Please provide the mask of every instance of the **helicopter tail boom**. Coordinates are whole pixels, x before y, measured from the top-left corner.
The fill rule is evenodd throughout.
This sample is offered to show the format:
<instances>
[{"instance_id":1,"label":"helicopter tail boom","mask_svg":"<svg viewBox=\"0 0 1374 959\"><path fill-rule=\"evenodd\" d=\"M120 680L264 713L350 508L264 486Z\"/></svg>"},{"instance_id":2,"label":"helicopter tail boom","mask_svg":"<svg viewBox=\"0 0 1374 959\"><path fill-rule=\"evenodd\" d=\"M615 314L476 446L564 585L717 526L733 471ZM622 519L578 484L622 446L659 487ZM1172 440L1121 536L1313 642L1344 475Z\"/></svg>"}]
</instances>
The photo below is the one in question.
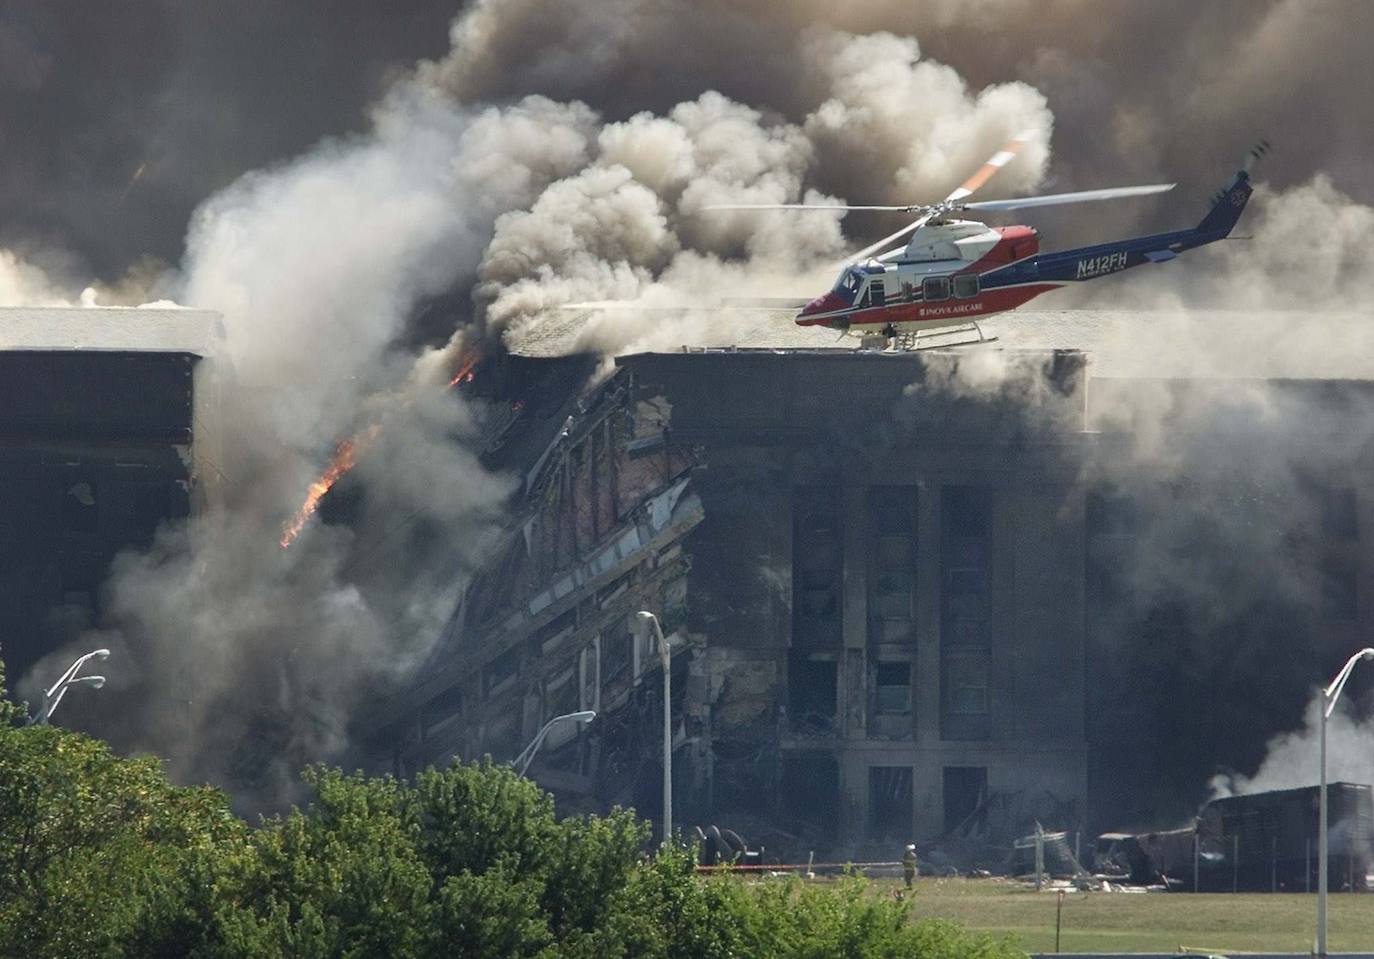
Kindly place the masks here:
<instances>
[{"instance_id":1,"label":"helicopter tail boom","mask_svg":"<svg viewBox=\"0 0 1374 959\"><path fill-rule=\"evenodd\" d=\"M1213 205L1194 232L1207 236L1200 243L1210 242L1215 239L1222 239L1229 235L1241 215L1252 192L1248 171L1243 169L1238 171L1232 181L1215 196Z\"/></svg>"},{"instance_id":2,"label":"helicopter tail boom","mask_svg":"<svg viewBox=\"0 0 1374 959\"><path fill-rule=\"evenodd\" d=\"M1242 168L1216 196L1207 214L1195 228L1119 240L1093 246L1041 254L986 274L982 282L985 289L1045 282L1060 283L1090 280L1146 264L1167 262L1183 251L1224 239L1231 233L1253 192L1247 171Z\"/></svg>"}]
</instances>

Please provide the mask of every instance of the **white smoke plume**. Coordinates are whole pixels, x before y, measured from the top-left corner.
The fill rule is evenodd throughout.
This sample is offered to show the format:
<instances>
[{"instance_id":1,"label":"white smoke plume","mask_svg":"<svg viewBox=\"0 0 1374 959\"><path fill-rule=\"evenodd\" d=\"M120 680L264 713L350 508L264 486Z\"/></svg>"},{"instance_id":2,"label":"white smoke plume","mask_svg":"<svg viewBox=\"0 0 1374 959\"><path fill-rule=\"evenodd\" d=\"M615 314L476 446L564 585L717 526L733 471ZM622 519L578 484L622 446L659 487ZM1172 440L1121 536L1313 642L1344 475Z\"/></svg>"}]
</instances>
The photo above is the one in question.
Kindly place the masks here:
<instances>
[{"instance_id":1,"label":"white smoke plume","mask_svg":"<svg viewBox=\"0 0 1374 959\"><path fill-rule=\"evenodd\" d=\"M72 306L71 298L60 291L44 270L22 258L12 251L0 249L0 306L8 307L23 306Z\"/></svg>"},{"instance_id":2,"label":"white smoke plume","mask_svg":"<svg viewBox=\"0 0 1374 959\"><path fill-rule=\"evenodd\" d=\"M482 413L440 389L473 344L534 335L569 301L620 299L663 308L601 313L583 328L582 346L611 352L717 341L729 334L730 315L671 309L711 296L813 296L857 238L896 227L793 212L709 214L707 204L750 202L920 202L941 198L1013 134L1030 128L1036 137L996 180L997 196L1032 190L1052 175L1057 190L1100 186L1127 172L1150 180L1215 169L1215 189L1230 168L1217 143L1249 144L1253 117L1228 117L1224 98L1180 93L1205 59L1217 90L1243 74L1250 83L1230 92L1327 141L1335 124L1316 130L1262 65L1291 29L1324 36L1338 54L1359 31L1333 36L1297 2L1270 3L1249 23L1203 11L1203 36L1243 34L1208 60L1190 42L1164 46L1174 65L1155 90L1138 8L1124 7L1122 23L1079 0L1051 3L821 3L479 0L452 22L450 52L401 78L374 109L366 129L239 180L202 205L192 223L177 293L183 302L224 312L232 377L226 503L196 528L167 530L149 555L124 557L109 588L109 628L150 652L142 688L178 691L131 710L127 740L175 757L180 773L231 781L252 774L254 796L273 797L301 761L336 754L348 738L344 722L361 697L420 661L500 516L512 479L486 474L475 458ZM1324 179L1301 185L1290 168L1249 216L1256 237L1084 290L1101 302L1176 305L1178 318L1151 332L1150 349L1188 358L1197 305L1311 306L1297 290L1321 284L1323 301L1365 300L1366 255L1356 240L1368 215ZM365 498L352 529L317 523L285 553L276 536L337 441L372 422L383 428L358 467ZM416 312L432 298L472 289L472 306L444 301L447 346L419 351L408 339ZM1203 351L1193 368L1222 374L1271 347L1260 337ZM1004 399L1035 398L1013 382L1017 370L971 360L974 381ZM1156 450L1174 448L1164 397L1136 412ZM0 275L25 299L49 297L47 282L0 259ZM1044 41L1011 57L1007 38L1021 31ZM1094 214L1093 229L1135 220L1138 213ZM1315 284L1306 264L1314 244L1326 258ZM1048 149L1061 103L1055 169ZM1156 463L1144 448L1122 466ZM1109 47L1136 70L1102 59ZM1201 424L1191 451L1207 453Z\"/></svg>"},{"instance_id":3,"label":"white smoke plume","mask_svg":"<svg viewBox=\"0 0 1374 959\"><path fill-rule=\"evenodd\" d=\"M884 33L859 36L815 29L802 36L799 55L819 79L819 99L799 123L788 122L711 92L678 104L662 117L644 113L601 128L592 162L572 178L552 183L531 207L501 216L482 264L479 292L490 328L526 336L561 304L590 300L637 300L648 309L617 311L593 321L582 342L611 354L633 347L710 344L737 318L672 317L669 306L710 307L713 295L808 297L833 280L827 273L850 249L835 214L788 211L709 211L710 204L836 202L826 184L868 183L874 195L935 199L943 196L1013 135L1028 129L1035 135L998 184L1009 191L1033 188L1046 169L1052 118L1043 98L1026 84L1002 84L974 94L950 68L921 59L916 41ZM916 98L931 121L912 127L902 115Z\"/></svg>"},{"instance_id":4,"label":"white smoke plume","mask_svg":"<svg viewBox=\"0 0 1374 959\"><path fill-rule=\"evenodd\" d=\"M435 641L470 571L500 526L513 478L490 474L478 463L482 412L443 387L472 351L498 348L499 336L535 331L570 300L628 299L673 306L711 295L807 295L789 282L841 258L849 245L834 214L710 214L707 204L834 199L826 184L846 181L846 157L878 177L877 190L942 196L1013 134L1031 128L1039 137L1001 177L1007 190L1032 188L1046 169L1051 118L1042 96L1021 83L971 91L952 70L921 59L914 40L813 29L797 37L792 57L816 77L811 108L794 120L702 89L663 110L609 121L584 103L531 94L495 104L457 95L442 75L506 8L480 6L456 21L454 54L399 81L373 109L369 131L324 142L294 160L244 176L205 202L192 219L176 290L178 301L222 312L227 333L219 366L225 417L223 500L188 525L164 528L150 552L121 556L106 587L101 633L82 639L113 646L126 666L120 727L102 729L126 748L146 748L168 757L177 776L223 781L248 809L289 798L293 773L304 761L341 755L349 743L348 721L361 701L409 675ZM287 551L277 544L281 529L340 439L367 437L358 457L355 514L347 527L315 521ZM720 321L670 311L655 319L610 313L587 327L582 343L610 354L634 345L711 342ZM474 307L448 306L452 338L442 349L416 349L407 339L417 308L471 286ZM920 96L929 121L907 134L881 135L891 115L889 84L900 97ZM27 301L50 295L41 275L5 261ZM541 70L572 70L570 62L544 61ZM596 69L596 57L577 56L577 68ZM846 149L846 124L863 134Z\"/></svg>"},{"instance_id":5,"label":"white smoke plume","mask_svg":"<svg viewBox=\"0 0 1374 959\"><path fill-rule=\"evenodd\" d=\"M1268 743L1264 760L1252 776L1222 773L1213 778L1211 785L1214 798L1284 789L1310 787L1320 782L1320 750L1322 697L1319 690L1314 692L1300 728L1279 734ZM1327 782L1374 783L1374 721L1355 718L1342 700L1327 722Z\"/></svg>"},{"instance_id":6,"label":"white smoke plume","mask_svg":"<svg viewBox=\"0 0 1374 959\"><path fill-rule=\"evenodd\" d=\"M70 254L48 251L39 259L0 247L0 307L41 307L62 308L104 306L174 306L171 302L159 298L166 289L166 265L152 258L137 259L118 281L107 284L98 281L84 287L75 287L67 279L76 272Z\"/></svg>"}]
</instances>

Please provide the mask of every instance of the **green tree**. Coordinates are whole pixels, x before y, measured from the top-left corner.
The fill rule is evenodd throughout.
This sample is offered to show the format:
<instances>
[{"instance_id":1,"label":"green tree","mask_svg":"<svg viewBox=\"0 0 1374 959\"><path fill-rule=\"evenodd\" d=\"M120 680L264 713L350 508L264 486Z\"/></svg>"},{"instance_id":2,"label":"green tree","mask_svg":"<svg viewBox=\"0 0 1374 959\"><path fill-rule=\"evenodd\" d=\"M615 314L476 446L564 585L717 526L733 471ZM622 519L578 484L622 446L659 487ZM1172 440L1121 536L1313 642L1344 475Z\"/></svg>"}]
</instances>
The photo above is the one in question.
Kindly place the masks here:
<instances>
[{"instance_id":1,"label":"green tree","mask_svg":"<svg viewBox=\"0 0 1374 959\"><path fill-rule=\"evenodd\" d=\"M480 957L529 959L821 957L1003 959L1016 951L937 921L913 922L906 905L873 894L860 878L820 887L793 880L746 881L737 876L699 877L690 850L669 847L648 858L649 826L627 811L558 820L551 797L506 767L487 761L427 770L412 783L315 766L303 773L313 801L251 828L231 815L226 798L218 789L173 787L153 758L120 759L98 740L52 727L19 727L21 711L0 701L0 956L282 957Z\"/></svg>"},{"instance_id":2,"label":"green tree","mask_svg":"<svg viewBox=\"0 0 1374 959\"><path fill-rule=\"evenodd\" d=\"M102 742L52 726L19 727L0 723L0 950L9 955L105 955L133 923L142 902L140 892L144 878L170 866L175 858L194 848L212 849L246 827L231 814L225 795L211 788L180 788L170 785L156 759L119 759Z\"/></svg>"}]
</instances>

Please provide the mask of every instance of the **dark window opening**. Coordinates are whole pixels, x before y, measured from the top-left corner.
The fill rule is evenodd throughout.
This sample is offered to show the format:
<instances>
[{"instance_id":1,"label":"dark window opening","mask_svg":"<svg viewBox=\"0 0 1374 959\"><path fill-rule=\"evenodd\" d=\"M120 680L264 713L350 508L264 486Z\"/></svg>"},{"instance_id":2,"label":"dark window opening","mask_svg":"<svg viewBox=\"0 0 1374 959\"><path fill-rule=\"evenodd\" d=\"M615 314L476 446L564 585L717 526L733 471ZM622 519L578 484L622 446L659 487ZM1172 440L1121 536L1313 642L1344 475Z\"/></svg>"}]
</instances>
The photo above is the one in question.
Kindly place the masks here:
<instances>
[{"instance_id":1,"label":"dark window opening","mask_svg":"<svg viewBox=\"0 0 1374 959\"><path fill-rule=\"evenodd\" d=\"M794 490L793 541L793 642L803 646L839 646L842 634L841 605L842 561L842 541L837 490L832 487L799 487Z\"/></svg>"},{"instance_id":2,"label":"dark window opening","mask_svg":"<svg viewBox=\"0 0 1374 959\"><path fill-rule=\"evenodd\" d=\"M979 487L945 486L942 496L941 683L941 736L947 740L978 740L990 737L989 677L991 636L991 598L990 594L992 499L990 491Z\"/></svg>"},{"instance_id":3,"label":"dark window opening","mask_svg":"<svg viewBox=\"0 0 1374 959\"><path fill-rule=\"evenodd\" d=\"M133 523L135 530L147 540L152 537L160 523L172 515L170 499L167 487L161 484L140 484L133 489Z\"/></svg>"},{"instance_id":4,"label":"dark window opening","mask_svg":"<svg viewBox=\"0 0 1374 959\"><path fill-rule=\"evenodd\" d=\"M546 685L543 718L545 722L557 716L569 714L579 710L580 687L578 683L576 665L571 665L560 677ZM573 728L578 724L570 724L567 728ZM551 729L550 736L556 731Z\"/></svg>"},{"instance_id":5,"label":"dark window opening","mask_svg":"<svg viewBox=\"0 0 1374 959\"><path fill-rule=\"evenodd\" d=\"M69 485L64 494L62 510L63 530L70 533L91 534L98 532L97 486L94 482L84 480Z\"/></svg>"},{"instance_id":6,"label":"dark window opening","mask_svg":"<svg viewBox=\"0 0 1374 959\"><path fill-rule=\"evenodd\" d=\"M451 721L459 717L463 704L463 695L460 687L454 686L427 701L421 711L421 719L422 737L427 738Z\"/></svg>"},{"instance_id":7,"label":"dark window opening","mask_svg":"<svg viewBox=\"0 0 1374 959\"><path fill-rule=\"evenodd\" d=\"M596 605L603 610L628 590L632 582L635 570L631 570L597 591Z\"/></svg>"},{"instance_id":8,"label":"dark window opening","mask_svg":"<svg viewBox=\"0 0 1374 959\"><path fill-rule=\"evenodd\" d=\"M986 653L957 654L945 652L943 656L941 692L942 738L949 740L982 740L990 737L990 703L989 674L990 658Z\"/></svg>"},{"instance_id":9,"label":"dark window opening","mask_svg":"<svg viewBox=\"0 0 1374 959\"><path fill-rule=\"evenodd\" d=\"M954 298L969 298L976 297L980 291L980 277L976 274L960 274L953 277L952 290Z\"/></svg>"},{"instance_id":10,"label":"dark window opening","mask_svg":"<svg viewBox=\"0 0 1374 959\"><path fill-rule=\"evenodd\" d=\"M784 813L794 818L819 829L825 834L831 832L839 818L839 776L837 759L829 751L808 749L784 752L781 788L781 800Z\"/></svg>"},{"instance_id":11,"label":"dark window opening","mask_svg":"<svg viewBox=\"0 0 1374 959\"><path fill-rule=\"evenodd\" d=\"M913 821L913 772L910 766L873 766L869 770L868 831L871 838L877 840L907 841L911 836Z\"/></svg>"},{"instance_id":12,"label":"dark window opening","mask_svg":"<svg viewBox=\"0 0 1374 959\"><path fill-rule=\"evenodd\" d=\"M575 630L577 623L577 607L572 607L554 618L536 631L533 638L535 643L531 644L541 651L543 646L564 638L569 635Z\"/></svg>"},{"instance_id":13,"label":"dark window opening","mask_svg":"<svg viewBox=\"0 0 1374 959\"><path fill-rule=\"evenodd\" d=\"M602 653L603 684L609 685L628 675L632 664L634 635L628 628L617 633L603 634Z\"/></svg>"},{"instance_id":14,"label":"dark window opening","mask_svg":"<svg viewBox=\"0 0 1374 959\"><path fill-rule=\"evenodd\" d=\"M911 666L910 662L879 662L876 667L876 682L875 709L879 714L909 716L912 710Z\"/></svg>"},{"instance_id":15,"label":"dark window opening","mask_svg":"<svg viewBox=\"0 0 1374 959\"><path fill-rule=\"evenodd\" d=\"M986 490L970 487L946 487L944 494L944 514L942 552L942 645L947 646L987 648L989 644L990 597L989 582L991 559L990 529L991 523L991 498Z\"/></svg>"},{"instance_id":16,"label":"dark window opening","mask_svg":"<svg viewBox=\"0 0 1374 959\"><path fill-rule=\"evenodd\" d=\"M922 285L923 297L926 302L933 302L945 300L950 297L951 285L949 276L939 276L925 278Z\"/></svg>"},{"instance_id":17,"label":"dark window opening","mask_svg":"<svg viewBox=\"0 0 1374 959\"><path fill-rule=\"evenodd\" d=\"M948 834L957 830L965 833L985 830L987 823L987 771L986 767L968 767L946 766L943 771L944 831Z\"/></svg>"},{"instance_id":18,"label":"dark window opening","mask_svg":"<svg viewBox=\"0 0 1374 959\"><path fill-rule=\"evenodd\" d=\"M98 613L98 592L104 569L103 559L97 554L81 553L63 557L59 574L60 602L63 606L82 610L93 617Z\"/></svg>"},{"instance_id":19,"label":"dark window opening","mask_svg":"<svg viewBox=\"0 0 1374 959\"><path fill-rule=\"evenodd\" d=\"M584 647L580 654L580 696L578 709L599 709L600 675L600 645L595 643Z\"/></svg>"},{"instance_id":20,"label":"dark window opening","mask_svg":"<svg viewBox=\"0 0 1374 959\"><path fill-rule=\"evenodd\" d=\"M822 735L832 732L835 722L838 704L837 663L833 660L813 659L801 654L793 653L789 662L788 705L791 729L799 734Z\"/></svg>"},{"instance_id":21,"label":"dark window opening","mask_svg":"<svg viewBox=\"0 0 1374 959\"><path fill-rule=\"evenodd\" d=\"M870 281L868 289L868 305L871 307L880 307L886 305L886 298L884 281L881 279L874 279Z\"/></svg>"},{"instance_id":22,"label":"dark window opening","mask_svg":"<svg viewBox=\"0 0 1374 959\"><path fill-rule=\"evenodd\" d=\"M869 640L874 643L907 644L915 641L914 599L917 556L915 531L916 491L915 486L881 486L871 488L869 496Z\"/></svg>"},{"instance_id":23,"label":"dark window opening","mask_svg":"<svg viewBox=\"0 0 1374 959\"><path fill-rule=\"evenodd\" d=\"M507 760L515 757L519 748L518 739L518 711L509 711L504 715L498 718L487 727L483 745L486 752L498 760Z\"/></svg>"},{"instance_id":24,"label":"dark window opening","mask_svg":"<svg viewBox=\"0 0 1374 959\"><path fill-rule=\"evenodd\" d=\"M489 693L501 686L516 675L519 661L519 649L517 645L509 649L495 659L484 668L482 676L483 690L484 694Z\"/></svg>"},{"instance_id":25,"label":"dark window opening","mask_svg":"<svg viewBox=\"0 0 1374 959\"><path fill-rule=\"evenodd\" d=\"M946 486L944 490L944 507L946 531L955 536L986 536L990 530L991 498L988 489L968 486Z\"/></svg>"}]
</instances>

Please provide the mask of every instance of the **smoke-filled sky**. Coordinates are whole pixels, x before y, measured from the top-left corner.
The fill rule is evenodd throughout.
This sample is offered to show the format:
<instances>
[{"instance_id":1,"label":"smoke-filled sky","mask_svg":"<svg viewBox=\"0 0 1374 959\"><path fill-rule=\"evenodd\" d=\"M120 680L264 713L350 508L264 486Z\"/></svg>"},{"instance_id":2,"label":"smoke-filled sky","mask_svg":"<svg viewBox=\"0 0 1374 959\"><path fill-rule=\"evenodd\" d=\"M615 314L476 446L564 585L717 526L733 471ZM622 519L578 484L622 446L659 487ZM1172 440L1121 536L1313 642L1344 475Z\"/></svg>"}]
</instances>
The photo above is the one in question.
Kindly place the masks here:
<instances>
[{"instance_id":1,"label":"smoke-filled sky","mask_svg":"<svg viewBox=\"0 0 1374 959\"><path fill-rule=\"evenodd\" d=\"M183 759L182 772L231 780L221 746L263 707L292 731L278 753L294 763L338 752L352 696L418 660L500 519L510 480L485 474L473 454L482 412L435 395L472 343L537 323L556 304L597 298L676 302L693 292L804 296L857 239L893 226L794 213L703 215L702 206L723 202L921 202L940 198L1017 132L1032 131L1024 151L983 192L987 197L1174 180L1181 188L1150 201L1092 205L1036 218L1051 248L1139 229L1192 225L1257 136L1276 146L1259 170L1253 247L1231 244L1083 291L1103 303L1290 306L1316 275L1334 305L1370 305L1372 188L1362 175L1374 136L1368 60L1374 5L1333 0L1138 3L1097 0L859 0L842 6L813 0L542 0L277 2L12 0L0 3L0 305L68 302L92 282L105 303L168 297L225 314L233 482L223 521L198 538L170 529L152 554L122 560L109 587L107 631L158 651L168 670L201 677L192 735L165 742L167 706L150 706L126 738ZM283 555L276 534L340 437L380 421L379 454L360 461L368 492L355 529L313 529ZM703 331L624 318L590 325L586 342L607 350L677 344ZM421 548L396 530L398 517L434 531ZM312 713L292 706L301 696L324 707Z\"/></svg>"},{"instance_id":2,"label":"smoke-filled sky","mask_svg":"<svg viewBox=\"0 0 1374 959\"><path fill-rule=\"evenodd\" d=\"M932 109L936 88L966 83L971 91L1019 80L1041 92L1058 125L1046 185L1062 189L1164 179L1179 181L1196 208L1255 137L1267 136L1279 147L1260 175L1279 188L1328 172L1337 188L1366 203L1374 197L1363 171L1374 135L1361 119L1374 92L1366 57L1374 9L1358 0L1240 0L1208 3L1047 0L822 3L707 0L507 0L462 4L429 0L302 2L7 0L0 8L0 245L44 259L71 281L115 280L143 256L179 262L191 210L243 173L287 160L321 140L369 130L368 109L416 59L437 59L443 83L461 103L501 105L531 94L584 102L612 121L647 110L661 115L709 90L796 123L836 92L832 76L799 51L827 28L862 34L884 31L917 40L928 69L915 85L887 72L863 80L887 84L882 95L829 116L840 124L813 177L854 200L929 200L909 194L893 166L874 159L897 142L923 146L917 162L942 163L927 141L968 118ZM1116 226L1142 214L1139 207L1095 212ZM877 137L886 149L854 144Z\"/></svg>"}]
</instances>

